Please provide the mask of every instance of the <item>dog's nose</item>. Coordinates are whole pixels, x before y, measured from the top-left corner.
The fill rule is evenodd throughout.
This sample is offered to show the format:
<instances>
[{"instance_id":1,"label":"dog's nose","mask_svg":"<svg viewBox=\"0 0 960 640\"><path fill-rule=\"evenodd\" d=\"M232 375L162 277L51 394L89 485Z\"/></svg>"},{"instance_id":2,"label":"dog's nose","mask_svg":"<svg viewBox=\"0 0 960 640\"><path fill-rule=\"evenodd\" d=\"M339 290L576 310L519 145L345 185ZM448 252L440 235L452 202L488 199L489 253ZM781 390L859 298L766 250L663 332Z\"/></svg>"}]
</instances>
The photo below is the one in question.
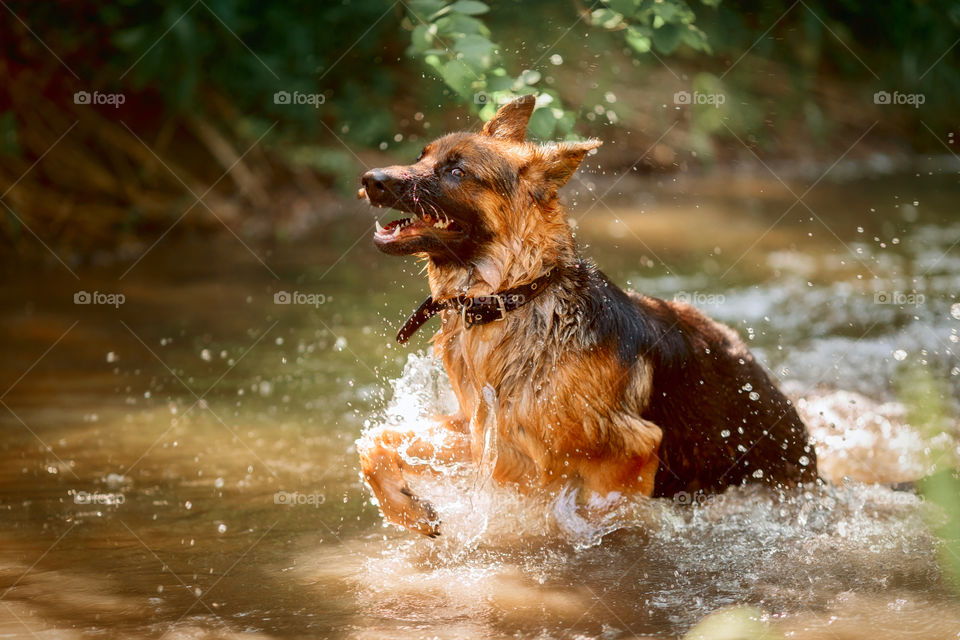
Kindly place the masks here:
<instances>
[{"instance_id":1,"label":"dog's nose","mask_svg":"<svg viewBox=\"0 0 960 640\"><path fill-rule=\"evenodd\" d=\"M373 169L363 174L361 181L368 196L373 200L386 195L396 195L396 179L382 169Z\"/></svg>"}]
</instances>

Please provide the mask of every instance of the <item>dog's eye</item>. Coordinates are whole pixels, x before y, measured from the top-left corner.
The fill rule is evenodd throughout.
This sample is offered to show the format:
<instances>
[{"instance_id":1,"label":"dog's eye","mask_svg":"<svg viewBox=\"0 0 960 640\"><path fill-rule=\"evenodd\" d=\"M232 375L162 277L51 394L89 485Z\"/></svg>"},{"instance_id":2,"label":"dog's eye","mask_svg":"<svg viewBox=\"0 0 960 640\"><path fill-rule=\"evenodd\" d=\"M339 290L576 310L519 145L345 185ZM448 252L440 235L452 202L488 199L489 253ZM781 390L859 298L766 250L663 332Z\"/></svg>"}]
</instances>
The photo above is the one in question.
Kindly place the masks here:
<instances>
[{"instance_id":1,"label":"dog's eye","mask_svg":"<svg viewBox=\"0 0 960 640\"><path fill-rule=\"evenodd\" d=\"M462 178L465 174L465 173L462 168L457 167L453 167L455 168L450 169L449 173L455 177L460 178Z\"/></svg>"}]
</instances>

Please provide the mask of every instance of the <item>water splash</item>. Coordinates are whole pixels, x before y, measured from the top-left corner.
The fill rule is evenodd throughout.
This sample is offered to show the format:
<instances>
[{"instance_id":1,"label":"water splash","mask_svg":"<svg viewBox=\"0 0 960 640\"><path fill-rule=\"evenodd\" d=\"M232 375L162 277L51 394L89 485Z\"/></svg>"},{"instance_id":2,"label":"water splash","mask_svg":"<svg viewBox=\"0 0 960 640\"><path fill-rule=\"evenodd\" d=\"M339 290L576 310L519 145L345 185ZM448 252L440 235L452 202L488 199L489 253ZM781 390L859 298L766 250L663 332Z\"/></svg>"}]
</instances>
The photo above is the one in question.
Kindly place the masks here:
<instances>
[{"instance_id":1,"label":"water splash","mask_svg":"<svg viewBox=\"0 0 960 640\"><path fill-rule=\"evenodd\" d=\"M581 496L575 487L566 487L554 495L525 496L508 487L499 486L491 479L498 457L496 392L489 384L482 389L483 400L472 419L471 430L482 439L479 465L441 465L436 461L407 458L408 464L428 464L439 473L407 477L414 491L434 504L443 522L442 546L455 555L487 545L498 546L538 538L541 544L558 542L580 551L600 544L605 537L622 529L669 531L665 523L688 517L690 509L655 500L612 493L606 496ZM928 468L929 445L904 422L904 408L896 402L879 403L854 392L821 390L795 401L802 416L809 425L818 450L824 477L838 486L829 491L848 491L844 494L829 494L829 501L847 503L854 498L850 483L891 483L920 477ZM431 356L410 354L402 376L392 383L393 395L382 417L367 432L387 427L408 430L426 438L437 438L432 416L455 411L456 403L443 369ZM715 511L692 510L697 514L714 513L720 503L737 504L739 496L752 496L746 505L759 496L750 489L732 489L722 496L710 496L704 505ZM905 497L882 487L869 490L888 494L888 499L903 504Z\"/></svg>"}]
</instances>

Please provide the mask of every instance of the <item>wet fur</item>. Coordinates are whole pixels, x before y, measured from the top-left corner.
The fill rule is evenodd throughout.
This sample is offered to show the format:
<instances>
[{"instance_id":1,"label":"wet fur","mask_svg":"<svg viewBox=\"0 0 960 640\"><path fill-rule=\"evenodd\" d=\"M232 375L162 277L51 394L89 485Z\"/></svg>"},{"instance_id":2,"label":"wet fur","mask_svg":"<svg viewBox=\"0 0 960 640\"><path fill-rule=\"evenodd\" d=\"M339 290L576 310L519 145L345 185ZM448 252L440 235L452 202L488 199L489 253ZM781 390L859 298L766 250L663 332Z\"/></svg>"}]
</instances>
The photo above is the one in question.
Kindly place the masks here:
<instances>
[{"instance_id":1,"label":"wet fur","mask_svg":"<svg viewBox=\"0 0 960 640\"><path fill-rule=\"evenodd\" d=\"M530 282L556 267L560 278L545 292L499 321L466 329L456 311L446 311L434 340L436 356L443 362L459 403L460 412L441 421L436 429L451 445L442 451L416 435L383 430L360 441L361 466L390 521L432 536L440 532L435 512L410 493L402 474L423 471L406 463L397 452L426 447L439 460L481 462L486 427L497 424L495 479L525 492L577 487L584 502L592 492L673 496L681 492L718 492L728 486L753 481L785 486L817 480L816 458L805 427L796 412L734 332L688 305L625 292L580 257L556 193L598 141L537 146L522 139L532 106L531 100L504 106L480 134L452 134L430 144L418 164L395 169L390 193L404 210L438 209L458 222L467 237L431 249L435 239L416 239L412 246L424 246L431 294L437 300L460 295L482 296ZM470 180L450 187L441 168L452 158L470 169ZM409 194L418 188L423 202Z\"/></svg>"}]
</instances>

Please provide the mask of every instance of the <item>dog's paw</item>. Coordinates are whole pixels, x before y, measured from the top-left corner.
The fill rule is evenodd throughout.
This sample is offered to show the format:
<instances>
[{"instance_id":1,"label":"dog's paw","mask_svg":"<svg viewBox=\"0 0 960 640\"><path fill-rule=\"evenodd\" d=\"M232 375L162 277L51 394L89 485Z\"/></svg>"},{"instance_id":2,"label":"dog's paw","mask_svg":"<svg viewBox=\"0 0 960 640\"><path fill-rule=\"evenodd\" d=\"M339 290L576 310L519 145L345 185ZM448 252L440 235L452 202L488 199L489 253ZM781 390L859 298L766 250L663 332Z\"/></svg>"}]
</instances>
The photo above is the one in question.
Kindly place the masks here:
<instances>
[{"instance_id":1,"label":"dog's paw","mask_svg":"<svg viewBox=\"0 0 960 640\"><path fill-rule=\"evenodd\" d=\"M397 524L431 538L437 538L440 534L440 518L432 504L428 501L419 498L411 492L406 486L399 491L407 499L403 509L403 520Z\"/></svg>"}]
</instances>

